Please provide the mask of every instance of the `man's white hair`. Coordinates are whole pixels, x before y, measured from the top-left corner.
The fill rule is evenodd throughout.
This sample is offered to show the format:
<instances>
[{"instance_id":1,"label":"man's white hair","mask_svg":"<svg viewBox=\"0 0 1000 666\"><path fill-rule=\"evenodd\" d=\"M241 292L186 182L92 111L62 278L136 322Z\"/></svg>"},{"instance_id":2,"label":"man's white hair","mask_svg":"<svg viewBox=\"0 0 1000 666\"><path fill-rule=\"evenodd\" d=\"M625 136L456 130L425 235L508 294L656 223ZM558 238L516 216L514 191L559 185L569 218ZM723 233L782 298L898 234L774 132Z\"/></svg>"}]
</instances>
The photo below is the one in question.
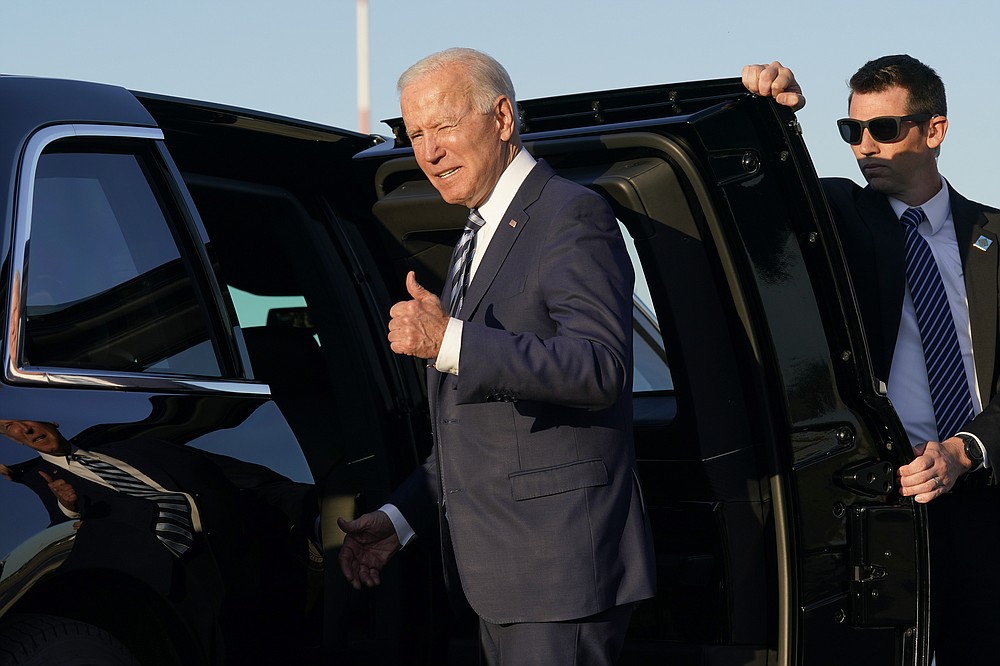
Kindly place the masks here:
<instances>
[{"instance_id":1,"label":"man's white hair","mask_svg":"<svg viewBox=\"0 0 1000 666\"><path fill-rule=\"evenodd\" d=\"M475 109L483 113L491 113L497 99L501 96L505 96L510 100L512 107L516 109L514 88L508 73L502 65L489 55L470 48L454 47L432 54L422 59L407 69L399 78L397 85L397 91L400 95L406 87L427 75L458 63L466 68L471 85L469 93L471 103Z\"/></svg>"}]
</instances>

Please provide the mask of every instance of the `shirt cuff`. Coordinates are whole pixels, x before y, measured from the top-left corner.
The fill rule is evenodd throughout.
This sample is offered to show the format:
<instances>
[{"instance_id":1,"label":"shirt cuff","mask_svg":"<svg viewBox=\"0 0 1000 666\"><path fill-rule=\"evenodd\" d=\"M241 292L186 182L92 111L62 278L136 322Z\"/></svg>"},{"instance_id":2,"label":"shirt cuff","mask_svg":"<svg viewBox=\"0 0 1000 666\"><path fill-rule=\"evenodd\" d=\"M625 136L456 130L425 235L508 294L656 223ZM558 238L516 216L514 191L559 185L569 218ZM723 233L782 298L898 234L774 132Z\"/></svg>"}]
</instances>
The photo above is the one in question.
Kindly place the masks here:
<instances>
[{"instance_id":1,"label":"shirt cuff","mask_svg":"<svg viewBox=\"0 0 1000 666\"><path fill-rule=\"evenodd\" d=\"M978 467L969 470L970 472L980 468L989 469L990 465L988 454L985 446L979 437L972 433L966 432L961 432L955 434L957 435L964 435L972 438L980 447L982 454L982 464Z\"/></svg>"},{"instance_id":2,"label":"shirt cuff","mask_svg":"<svg viewBox=\"0 0 1000 666\"><path fill-rule=\"evenodd\" d=\"M434 367L440 372L458 375L462 335L464 322L456 318L451 318L448 323Z\"/></svg>"},{"instance_id":3,"label":"shirt cuff","mask_svg":"<svg viewBox=\"0 0 1000 666\"><path fill-rule=\"evenodd\" d=\"M386 514L392 523L402 548L416 536L412 528L397 507L391 504L385 504L379 510Z\"/></svg>"},{"instance_id":4,"label":"shirt cuff","mask_svg":"<svg viewBox=\"0 0 1000 666\"><path fill-rule=\"evenodd\" d=\"M72 511L64 506L62 503L57 500L58 507L64 515L71 519L77 519L81 518L81 512Z\"/></svg>"}]
</instances>

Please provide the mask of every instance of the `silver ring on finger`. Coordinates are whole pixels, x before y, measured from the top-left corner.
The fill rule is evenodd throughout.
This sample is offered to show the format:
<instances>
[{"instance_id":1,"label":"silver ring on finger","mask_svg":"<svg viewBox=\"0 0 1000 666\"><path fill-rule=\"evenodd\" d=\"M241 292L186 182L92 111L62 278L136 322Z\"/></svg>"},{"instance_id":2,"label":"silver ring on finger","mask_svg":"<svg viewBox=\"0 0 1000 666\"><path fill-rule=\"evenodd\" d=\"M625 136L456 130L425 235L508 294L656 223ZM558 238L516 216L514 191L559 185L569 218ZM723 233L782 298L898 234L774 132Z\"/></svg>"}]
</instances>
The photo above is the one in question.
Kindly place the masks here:
<instances>
[{"instance_id":1,"label":"silver ring on finger","mask_svg":"<svg viewBox=\"0 0 1000 666\"><path fill-rule=\"evenodd\" d=\"M936 489L941 486L941 484L940 480L936 477L932 477L931 481L932 480L934 484L935 489Z\"/></svg>"}]
</instances>

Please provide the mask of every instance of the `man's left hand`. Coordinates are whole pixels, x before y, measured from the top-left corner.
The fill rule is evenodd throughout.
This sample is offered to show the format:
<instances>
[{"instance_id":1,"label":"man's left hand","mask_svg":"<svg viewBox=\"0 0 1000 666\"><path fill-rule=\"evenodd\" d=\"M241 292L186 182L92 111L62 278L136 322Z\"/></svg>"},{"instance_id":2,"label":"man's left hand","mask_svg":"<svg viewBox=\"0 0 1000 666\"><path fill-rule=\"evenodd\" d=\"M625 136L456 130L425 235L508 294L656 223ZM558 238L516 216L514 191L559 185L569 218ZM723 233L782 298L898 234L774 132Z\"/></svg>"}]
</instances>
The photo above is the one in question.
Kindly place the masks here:
<instances>
[{"instance_id":1,"label":"man's left hand","mask_svg":"<svg viewBox=\"0 0 1000 666\"><path fill-rule=\"evenodd\" d=\"M950 491L960 476L971 468L973 462L964 454L964 442L956 436L941 442L929 442L914 448L917 457L913 461L899 468L901 491L902 496L913 496L918 503L926 503Z\"/></svg>"},{"instance_id":2,"label":"man's left hand","mask_svg":"<svg viewBox=\"0 0 1000 666\"><path fill-rule=\"evenodd\" d=\"M354 589L360 590L362 586L373 587L381 583L380 572L395 553L401 549L400 541L393 525L387 514L381 510L362 515L355 520L337 519L338 526L345 535L339 558L342 573Z\"/></svg>"},{"instance_id":3,"label":"man's left hand","mask_svg":"<svg viewBox=\"0 0 1000 666\"><path fill-rule=\"evenodd\" d=\"M416 281L414 271L407 273L406 288L413 300L397 302L390 310L389 332L388 337L391 349L396 353L414 356L419 358L432 359L437 357L450 317L443 309L438 297L427 290Z\"/></svg>"}]
</instances>

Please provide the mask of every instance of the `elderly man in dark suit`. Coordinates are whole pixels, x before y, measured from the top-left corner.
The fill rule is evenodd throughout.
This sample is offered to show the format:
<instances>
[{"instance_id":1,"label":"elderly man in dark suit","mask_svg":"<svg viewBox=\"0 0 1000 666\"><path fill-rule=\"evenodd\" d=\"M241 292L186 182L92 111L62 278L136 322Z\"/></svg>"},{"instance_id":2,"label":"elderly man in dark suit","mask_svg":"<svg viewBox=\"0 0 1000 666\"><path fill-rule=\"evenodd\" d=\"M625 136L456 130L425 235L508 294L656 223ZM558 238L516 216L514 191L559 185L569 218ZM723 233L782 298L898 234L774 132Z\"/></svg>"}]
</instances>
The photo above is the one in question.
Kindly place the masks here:
<instances>
[{"instance_id":1,"label":"elderly man in dark suit","mask_svg":"<svg viewBox=\"0 0 1000 666\"><path fill-rule=\"evenodd\" d=\"M1000 584L991 565L1000 550L1000 494L993 469L1000 458L1000 367L997 363L998 325L1000 211L962 198L939 173L937 160L948 126L945 87L935 71L908 55L893 55L867 62L850 80L849 117L837 121L843 139L851 145L868 187L862 188L843 178L823 181L853 279L875 374L884 381L917 457L899 470L901 493L930 506L932 644L939 666L989 664L997 662L989 637L1000 622ZM744 66L742 79L749 90L797 109L806 102L791 70L778 63ZM933 303L942 304L935 316Z\"/></svg>"},{"instance_id":2,"label":"elderly man in dark suit","mask_svg":"<svg viewBox=\"0 0 1000 666\"><path fill-rule=\"evenodd\" d=\"M347 535L340 559L345 574L355 587L378 584L380 567L414 534L434 534L440 522L445 555L455 561L464 593L480 618L480 635L488 664L608 664L617 659L634 605L655 592L651 536L637 478L631 423L631 298L634 275L615 217L601 196L555 175L547 164L535 161L520 145L513 89L506 71L489 56L467 49L452 49L424 58L400 77L401 113L419 165L447 202L467 206L471 219L456 249L441 300L424 290L411 272L405 280L411 299L392 307L389 340L393 351L429 360L428 388L435 443L430 458L396 491L382 510L340 523Z\"/></svg>"}]
</instances>

